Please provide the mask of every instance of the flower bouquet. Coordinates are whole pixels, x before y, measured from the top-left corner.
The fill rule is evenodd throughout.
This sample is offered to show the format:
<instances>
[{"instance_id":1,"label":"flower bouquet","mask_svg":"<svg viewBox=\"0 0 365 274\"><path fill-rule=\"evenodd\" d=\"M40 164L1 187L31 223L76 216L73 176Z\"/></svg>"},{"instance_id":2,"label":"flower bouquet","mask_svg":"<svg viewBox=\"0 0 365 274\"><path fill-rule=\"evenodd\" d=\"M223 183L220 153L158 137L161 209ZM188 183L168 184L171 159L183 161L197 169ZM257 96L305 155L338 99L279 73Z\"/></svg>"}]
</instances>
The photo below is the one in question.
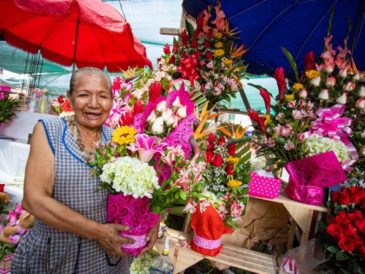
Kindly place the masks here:
<instances>
[{"instance_id":1,"label":"flower bouquet","mask_svg":"<svg viewBox=\"0 0 365 274\"><path fill-rule=\"evenodd\" d=\"M16 94L18 93L14 94L13 95L11 87L7 86L0 86L0 126L5 122L12 118L14 116L17 109L21 104L22 100L22 95Z\"/></svg>"},{"instance_id":2,"label":"flower bouquet","mask_svg":"<svg viewBox=\"0 0 365 274\"><path fill-rule=\"evenodd\" d=\"M52 110L56 113L61 117L65 117L69 116L74 115L73 109L72 108L70 104L70 102L68 98L61 95L57 99L53 99L51 106Z\"/></svg>"},{"instance_id":3,"label":"flower bouquet","mask_svg":"<svg viewBox=\"0 0 365 274\"><path fill-rule=\"evenodd\" d=\"M325 251L327 259L324 263L317 267L317 270L326 271L331 271L331 273L356 273L360 274L365 272L365 217L364 213L365 205L365 191L364 187L357 183L352 182L350 186L341 188L340 191L331 193L330 212L327 223L321 223L319 231L319 239Z\"/></svg>"}]
</instances>

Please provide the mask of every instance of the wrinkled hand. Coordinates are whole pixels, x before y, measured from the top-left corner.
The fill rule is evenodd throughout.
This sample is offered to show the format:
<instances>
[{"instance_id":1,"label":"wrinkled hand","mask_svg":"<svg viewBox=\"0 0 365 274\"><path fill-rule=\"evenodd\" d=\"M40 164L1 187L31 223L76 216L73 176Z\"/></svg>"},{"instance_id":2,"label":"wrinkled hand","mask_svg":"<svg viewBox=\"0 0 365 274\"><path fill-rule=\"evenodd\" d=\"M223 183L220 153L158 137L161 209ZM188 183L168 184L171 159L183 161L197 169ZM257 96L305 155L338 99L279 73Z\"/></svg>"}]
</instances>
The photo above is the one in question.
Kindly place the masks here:
<instances>
[{"instance_id":1,"label":"wrinkled hand","mask_svg":"<svg viewBox=\"0 0 365 274\"><path fill-rule=\"evenodd\" d=\"M151 229L148 233L146 238L147 244L147 246L142 250L141 254L142 254L152 249L158 237L159 228L160 226L160 222L158 221Z\"/></svg>"},{"instance_id":2,"label":"wrinkled hand","mask_svg":"<svg viewBox=\"0 0 365 274\"><path fill-rule=\"evenodd\" d=\"M108 255L113 256L118 256L120 257L128 255L121 250L121 245L124 244L131 244L135 241L134 240L129 238L124 237L119 234L119 231L123 230L127 230L130 228L128 227L123 225L117 224L102 224L101 231L101 233L98 233L98 238L96 239L100 246L106 251Z\"/></svg>"}]
</instances>

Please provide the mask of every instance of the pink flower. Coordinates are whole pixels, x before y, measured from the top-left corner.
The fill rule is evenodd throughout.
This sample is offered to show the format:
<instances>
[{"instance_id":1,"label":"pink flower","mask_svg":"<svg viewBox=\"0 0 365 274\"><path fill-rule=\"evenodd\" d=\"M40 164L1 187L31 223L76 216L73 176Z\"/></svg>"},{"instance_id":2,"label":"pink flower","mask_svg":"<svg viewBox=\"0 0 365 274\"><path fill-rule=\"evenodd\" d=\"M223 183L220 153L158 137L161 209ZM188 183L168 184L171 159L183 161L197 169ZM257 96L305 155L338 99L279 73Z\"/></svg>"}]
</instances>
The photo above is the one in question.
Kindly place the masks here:
<instances>
[{"instance_id":1,"label":"pink flower","mask_svg":"<svg viewBox=\"0 0 365 274\"><path fill-rule=\"evenodd\" d=\"M283 126L279 126L281 125L275 127L275 131L278 136L283 137L287 137L293 134L293 131L291 125L287 125L289 124Z\"/></svg>"},{"instance_id":2,"label":"pink flower","mask_svg":"<svg viewBox=\"0 0 365 274\"><path fill-rule=\"evenodd\" d=\"M290 151L288 150L293 150L295 147L292 141L288 140L284 145L284 149Z\"/></svg>"},{"instance_id":3,"label":"pink flower","mask_svg":"<svg viewBox=\"0 0 365 274\"><path fill-rule=\"evenodd\" d=\"M17 222L17 216L15 212L16 211L10 211L8 214L7 218L8 222L8 226L12 226L16 224L15 223Z\"/></svg>"},{"instance_id":4,"label":"pink flower","mask_svg":"<svg viewBox=\"0 0 365 274\"><path fill-rule=\"evenodd\" d=\"M294 108L296 104L296 101L294 100L292 102L291 100L288 104L287 102L287 105L289 108Z\"/></svg>"},{"instance_id":5,"label":"pink flower","mask_svg":"<svg viewBox=\"0 0 365 274\"><path fill-rule=\"evenodd\" d=\"M176 158L179 157L184 157L184 152L181 147L180 145L172 147L167 147L166 151L168 151L167 154L162 156L162 161L164 162L171 167L173 167L175 164Z\"/></svg>"},{"instance_id":6,"label":"pink flower","mask_svg":"<svg viewBox=\"0 0 365 274\"><path fill-rule=\"evenodd\" d=\"M20 215L22 214L23 210L21 204L17 203L19 204L16 204L16 206L14 210L15 214Z\"/></svg>"},{"instance_id":7,"label":"pink flower","mask_svg":"<svg viewBox=\"0 0 365 274\"><path fill-rule=\"evenodd\" d=\"M336 82L336 78L331 76L332 77L328 77L326 80L326 87L331 87L335 86Z\"/></svg>"},{"instance_id":8,"label":"pink flower","mask_svg":"<svg viewBox=\"0 0 365 274\"><path fill-rule=\"evenodd\" d=\"M355 89L355 85L354 83L350 81L351 82L347 82L343 87L344 90L347 91L351 91Z\"/></svg>"},{"instance_id":9,"label":"pink flower","mask_svg":"<svg viewBox=\"0 0 365 274\"><path fill-rule=\"evenodd\" d=\"M138 134L135 136L136 142L131 144L126 148L133 152L138 151L139 159L144 162L147 163L151 160L156 153L157 153L162 155L167 145L164 143L158 143L158 139L155 137L149 137L148 135L144 134Z\"/></svg>"},{"instance_id":10,"label":"pink flower","mask_svg":"<svg viewBox=\"0 0 365 274\"><path fill-rule=\"evenodd\" d=\"M360 98L356 101L355 106L356 108L361 109L365 109L365 98Z\"/></svg>"},{"instance_id":11,"label":"pink flower","mask_svg":"<svg viewBox=\"0 0 365 274\"><path fill-rule=\"evenodd\" d=\"M292 115L295 121L296 120L301 120L303 117L303 115L301 111L299 110L294 110L292 111Z\"/></svg>"},{"instance_id":12,"label":"pink flower","mask_svg":"<svg viewBox=\"0 0 365 274\"><path fill-rule=\"evenodd\" d=\"M219 215L222 220L226 219L225 218L226 213L227 215L227 209L225 204L220 204L218 210Z\"/></svg>"},{"instance_id":13,"label":"pink flower","mask_svg":"<svg viewBox=\"0 0 365 274\"><path fill-rule=\"evenodd\" d=\"M191 213L191 214L195 213L196 209L196 205L192 199L190 198L188 202L185 206L183 210L183 212L187 213Z\"/></svg>"},{"instance_id":14,"label":"pink flower","mask_svg":"<svg viewBox=\"0 0 365 274\"><path fill-rule=\"evenodd\" d=\"M234 201L231 205L231 209L230 216L234 218L239 218L242 214L245 208L245 205L241 202Z\"/></svg>"}]
</instances>

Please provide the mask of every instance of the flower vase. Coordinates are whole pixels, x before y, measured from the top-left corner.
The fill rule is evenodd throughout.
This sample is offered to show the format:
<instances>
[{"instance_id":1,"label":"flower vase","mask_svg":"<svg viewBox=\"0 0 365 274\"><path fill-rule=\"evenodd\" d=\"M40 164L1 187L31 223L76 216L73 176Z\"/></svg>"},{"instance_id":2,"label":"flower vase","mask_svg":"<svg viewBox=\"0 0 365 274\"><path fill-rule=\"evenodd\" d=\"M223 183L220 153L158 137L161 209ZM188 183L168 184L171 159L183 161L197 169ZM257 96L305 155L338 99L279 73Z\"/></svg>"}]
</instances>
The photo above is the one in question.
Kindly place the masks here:
<instances>
[{"instance_id":1,"label":"flower vase","mask_svg":"<svg viewBox=\"0 0 365 274\"><path fill-rule=\"evenodd\" d=\"M10 254L5 256L4 256L2 260L0 262L0 274L3 274L10 273L11 269L11 263L14 256L14 254Z\"/></svg>"},{"instance_id":2,"label":"flower vase","mask_svg":"<svg viewBox=\"0 0 365 274\"><path fill-rule=\"evenodd\" d=\"M201 204L196 205L196 211L192 214L191 219L191 226L194 232L194 235L192 239L190 244L192 249L202 254L210 256L214 256L218 255L222 248L222 235L231 233L233 230L225 226L221 218L218 213L212 205L204 206Z\"/></svg>"},{"instance_id":3,"label":"flower vase","mask_svg":"<svg viewBox=\"0 0 365 274\"><path fill-rule=\"evenodd\" d=\"M120 233L123 237L132 238L135 242L131 244L124 244L121 248L123 252L137 257L147 244L146 237L149 231L159 220L159 215L151 212L149 208L149 200L147 197L139 198L135 198L131 195L125 195L121 193L116 194L109 194L107 200L107 219L108 223L116 223L128 226L130 229L126 231L120 231Z\"/></svg>"}]
</instances>

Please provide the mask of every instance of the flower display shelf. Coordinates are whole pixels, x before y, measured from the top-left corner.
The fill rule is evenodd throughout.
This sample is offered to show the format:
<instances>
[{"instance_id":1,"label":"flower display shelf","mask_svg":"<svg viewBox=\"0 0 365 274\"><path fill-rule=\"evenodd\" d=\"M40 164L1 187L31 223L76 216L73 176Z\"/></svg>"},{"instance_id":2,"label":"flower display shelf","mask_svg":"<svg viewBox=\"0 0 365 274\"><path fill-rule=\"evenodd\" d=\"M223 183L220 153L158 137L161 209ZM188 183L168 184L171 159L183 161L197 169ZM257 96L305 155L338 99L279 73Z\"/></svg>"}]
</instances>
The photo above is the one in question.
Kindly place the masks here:
<instances>
[{"instance_id":1,"label":"flower display shelf","mask_svg":"<svg viewBox=\"0 0 365 274\"><path fill-rule=\"evenodd\" d=\"M271 199L260 197L250 196L250 199L256 199L268 201L281 204L285 207L288 212L290 216L294 221L289 236L288 247L292 247L292 243L293 243L296 225L301 229L302 233L300 241L300 244L304 244L308 242L313 221L313 216L318 212L327 213L328 209L325 207L306 204L295 201L290 199L284 194L280 194L276 199Z\"/></svg>"},{"instance_id":2,"label":"flower display shelf","mask_svg":"<svg viewBox=\"0 0 365 274\"><path fill-rule=\"evenodd\" d=\"M205 259L252 272L266 274L276 273L277 268L276 265L275 258L270 255L258 252L243 248L239 248L231 245L223 245L222 251L215 257L208 256L198 253L187 247L182 247L179 245L179 241L185 241L189 242L190 236L183 232L170 229L168 229L166 234L170 239L170 244L169 246L170 250L169 255L174 265L174 273L181 273L189 267L192 266L202 260ZM159 239L154 246L160 251L162 251L163 245L163 239Z\"/></svg>"}]
</instances>

